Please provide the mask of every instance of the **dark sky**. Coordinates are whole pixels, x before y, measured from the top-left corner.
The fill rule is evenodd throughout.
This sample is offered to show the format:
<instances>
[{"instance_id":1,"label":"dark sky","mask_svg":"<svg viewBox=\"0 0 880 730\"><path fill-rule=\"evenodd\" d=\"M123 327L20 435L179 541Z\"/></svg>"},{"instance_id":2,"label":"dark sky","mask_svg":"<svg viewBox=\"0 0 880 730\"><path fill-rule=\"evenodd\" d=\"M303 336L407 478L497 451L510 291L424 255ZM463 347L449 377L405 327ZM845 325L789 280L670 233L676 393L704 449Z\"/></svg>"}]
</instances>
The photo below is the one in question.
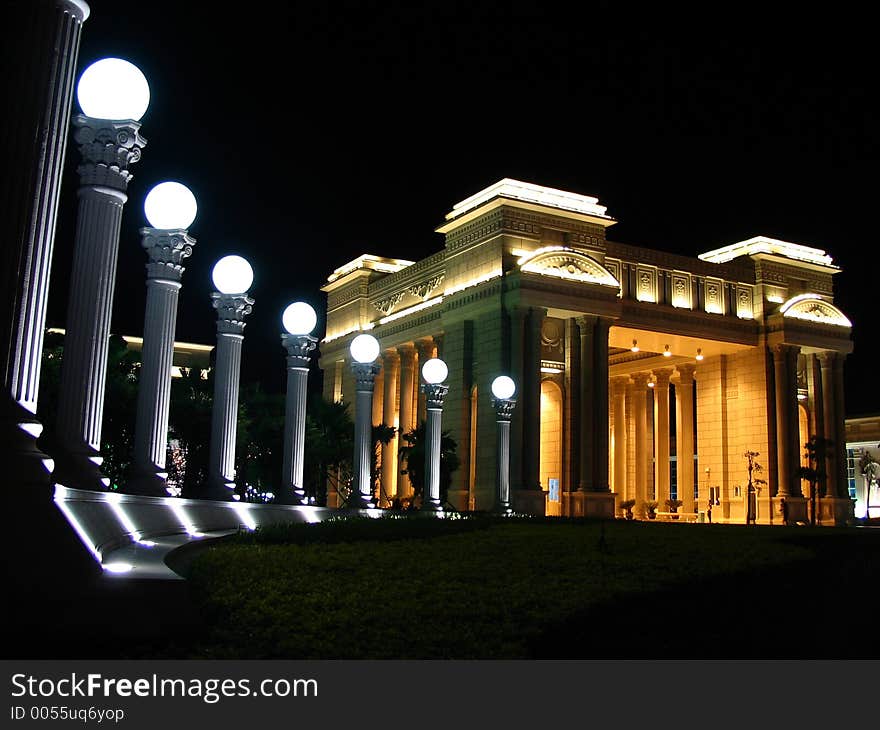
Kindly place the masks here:
<instances>
[{"instance_id":1,"label":"dark sky","mask_svg":"<svg viewBox=\"0 0 880 730\"><path fill-rule=\"evenodd\" d=\"M130 185L120 244L114 332L142 333L145 254L139 245L143 198L154 183L177 178L193 189L201 209L190 231L198 241L184 277L177 339L213 343L215 317L209 301L211 266L226 253L241 253L253 263L255 305L246 331L242 378L260 378L269 391L282 387L281 311L291 300L306 299L323 315L321 286L330 271L363 252L417 260L443 246L434 229L454 203L505 176L599 197L619 223L609 230L613 240L691 255L760 234L823 248L844 270L837 278L837 302L855 323L856 352L847 360L848 412L880 411L880 390L873 384L876 264L874 178L878 169L876 63L868 18L807 12L804 5L729 3L692 5L618 3L524 3L266 2L242 3L88 0L93 14L83 29L79 69L104 56L125 57L146 72L153 98L141 129L148 142ZM49 311L50 324L62 327L75 222L76 150L68 154Z\"/></svg>"}]
</instances>

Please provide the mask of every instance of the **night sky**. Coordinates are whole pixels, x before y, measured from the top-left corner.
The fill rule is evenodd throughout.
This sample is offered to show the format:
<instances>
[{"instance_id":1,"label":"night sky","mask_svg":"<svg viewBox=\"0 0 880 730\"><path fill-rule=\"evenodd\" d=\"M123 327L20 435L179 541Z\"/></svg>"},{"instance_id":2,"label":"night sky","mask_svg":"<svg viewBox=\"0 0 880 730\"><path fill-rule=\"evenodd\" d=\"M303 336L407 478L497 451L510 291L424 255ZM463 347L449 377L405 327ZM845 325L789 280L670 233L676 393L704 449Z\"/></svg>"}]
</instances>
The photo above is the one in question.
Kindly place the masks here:
<instances>
[{"instance_id":1,"label":"night sky","mask_svg":"<svg viewBox=\"0 0 880 730\"><path fill-rule=\"evenodd\" d=\"M579 11L557 3L246 2L242 3L88 0L92 13L83 30L79 69L104 56L118 56L139 65L150 82L152 100L141 126L148 143L133 172L121 235L113 332L142 335L146 257L140 246L144 196L155 183L174 178L190 186L199 201L199 215L189 231L198 240L183 279L177 339L213 344L216 318L209 299L212 263L229 252L246 256L255 268L254 305L245 334L242 377L276 391L284 384L280 315L287 303L302 298L316 307L323 328L324 295L318 290L333 269L364 252L416 260L442 247L442 236L433 232L453 204L505 176L598 197L619 222L608 231L612 240L692 255L760 234L826 249L844 272L836 277L836 301L854 322L855 353L847 360L847 410L852 414L880 411L880 393L871 376L877 354L872 290L876 285L875 180L878 168L878 109L871 23L850 13L840 22L824 13L806 17L803 4L788 12L740 2L672 8L671 4L578 3ZM63 326L76 217L76 149L68 151L49 305L49 326Z\"/></svg>"}]
</instances>

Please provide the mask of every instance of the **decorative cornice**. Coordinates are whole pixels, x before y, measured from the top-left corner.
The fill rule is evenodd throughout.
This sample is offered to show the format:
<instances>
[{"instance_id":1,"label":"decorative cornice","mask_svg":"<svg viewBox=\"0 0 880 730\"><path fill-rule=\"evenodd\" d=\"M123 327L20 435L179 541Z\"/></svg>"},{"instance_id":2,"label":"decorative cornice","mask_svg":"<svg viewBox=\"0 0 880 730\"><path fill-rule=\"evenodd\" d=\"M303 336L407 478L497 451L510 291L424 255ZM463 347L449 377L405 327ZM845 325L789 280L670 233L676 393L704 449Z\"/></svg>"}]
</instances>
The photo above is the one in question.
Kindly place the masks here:
<instances>
[{"instance_id":1,"label":"decorative cornice","mask_svg":"<svg viewBox=\"0 0 880 730\"><path fill-rule=\"evenodd\" d=\"M439 285L443 280L445 276L445 273L441 273L425 281L410 287L407 290L409 293L423 300L427 299L430 295Z\"/></svg>"},{"instance_id":2,"label":"decorative cornice","mask_svg":"<svg viewBox=\"0 0 880 730\"><path fill-rule=\"evenodd\" d=\"M218 334L234 334L241 335L245 327L244 318L252 312L252 306L255 300L246 294L225 294L214 291L211 295L214 307L218 312L217 330Z\"/></svg>"},{"instance_id":3,"label":"decorative cornice","mask_svg":"<svg viewBox=\"0 0 880 730\"><path fill-rule=\"evenodd\" d=\"M140 160L142 148L148 143L139 133L141 123L130 120L122 121L97 119L78 114L72 121L74 128L74 140L78 144L82 160L77 169L81 186L104 186L124 193L132 176L128 171L128 166Z\"/></svg>"},{"instance_id":4,"label":"decorative cornice","mask_svg":"<svg viewBox=\"0 0 880 730\"><path fill-rule=\"evenodd\" d=\"M185 269L181 264L182 260L191 256L193 246L197 241L190 236L186 230L168 230L145 227L140 230L142 238L141 243L147 254L149 260L146 266L148 279L160 279L179 282Z\"/></svg>"},{"instance_id":5,"label":"decorative cornice","mask_svg":"<svg viewBox=\"0 0 880 730\"><path fill-rule=\"evenodd\" d=\"M404 292L400 291L380 301L374 302L374 307L383 314L386 315L390 314L403 298Z\"/></svg>"},{"instance_id":6,"label":"decorative cornice","mask_svg":"<svg viewBox=\"0 0 880 730\"><path fill-rule=\"evenodd\" d=\"M310 335L292 335L288 333L283 333L281 337L282 345L288 353L287 364L288 369L309 369L310 356L309 353L315 349L317 344L317 338Z\"/></svg>"}]
</instances>

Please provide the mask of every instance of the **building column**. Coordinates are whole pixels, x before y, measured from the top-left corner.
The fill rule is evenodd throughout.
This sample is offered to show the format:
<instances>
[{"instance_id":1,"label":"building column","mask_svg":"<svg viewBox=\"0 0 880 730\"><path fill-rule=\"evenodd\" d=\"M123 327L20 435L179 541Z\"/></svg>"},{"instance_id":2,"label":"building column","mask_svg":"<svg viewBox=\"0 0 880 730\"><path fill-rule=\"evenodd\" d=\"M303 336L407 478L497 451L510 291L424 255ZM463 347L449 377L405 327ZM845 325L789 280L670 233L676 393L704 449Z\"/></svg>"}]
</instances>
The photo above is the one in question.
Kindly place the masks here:
<instances>
[{"instance_id":1,"label":"building column","mask_svg":"<svg viewBox=\"0 0 880 730\"><path fill-rule=\"evenodd\" d=\"M636 427L635 410L635 384L628 378L625 387L625 417L626 439L625 462L625 481L626 485L625 492L625 500L637 499L635 472L636 457L635 442Z\"/></svg>"},{"instance_id":2,"label":"building column","mask_svg":"<svg viewBox=\"0 0 880 730\"><path fill-rule=\"evenodd\" d=\"M596 316L583 316L576 319L579 330L580 358L580 372L579 391L580 395L579 454L579 491L586 492L591 490L594 471L594 462L598 455L595 453L594 428L595 396L595 352Z\"/></svg>"},{"instance_id":3,"label":"building column","mask_svg":"<svg viewBox=\"0 0 880 730\"><path fill-rule=\"evenodd\" d=\"M396 494L397 476L397 458L398 438L396 434L388 444L383 444L381 448L381 465L379 506L388 507ZM383 401L383 424L394 427L397 412L396 403L397 384L399 363L399 357L395 351L388 351L382 355L384 372Z\"/></svg>"},{"instance_id":4,"label":"building column","mask_svg":"<svg viewBox=\"0 0 880 730\"><path fill-rule=\"evenodd\" d=\"M657 500L660 506L664 506L666 501L670 496L670 430L669 407L669 389L670 379L673 373L673 368L654 370L656 381L654 389L655 459L655 480Z\"/></svg>"},{"instance_id":5,"label":"building column","mask_svg":"<svg viewBox=\"0 0 880 730\"><path fill-rule=\"evenodd\" d=\"M4 316L0 324L0 359L4 364L4 389L0 411L6 475L13 482L48 485L53 461L35 446L43 428L36 418L48 294L59 198L70 122L71 107L82 26L90 12L88 5L80 0L40 1L8 6L4 15L11 31L18 34L16 68L3 71L14 87L7 100L14 100L14 113L7 114L4 156L6 170L0 185L4 209L0 263L0 279Z\"/></svg>"},{"instance_id":6,"label":"building column","mask_svg":"<svg viewBox=\"0 0 880 730\"><path fill-rule=\"evenodd\" d=\"M799 477L793 467L798 453L792 454L792 432L797 430L791 418L792 413L791 402L796 402L796 372L794 378L790 371L791 353L794 348L788 345L780 344L773 347L775 403L776 415L776 432L778 497L800 496ZM797 490L793 486L796 479L798 483Z\"/></svg>"},{"instance_id":7,"label":"building column","mask_svg":"<svg viewBox=\"0 0 880 730\"><path fill-rule=\"evenodd\" d=\"M625 400L627 384L629 380L628 376L619 376L611 380L612 405L613 409L614 447L613 449L614 467L613 491L619 495L621 501L627 498L626 493L626 481L627 461L626 457L627 439Z\"/></svg>"},{"instance_id":8,"label":"building column","mask_svg":"<svg viewBox=\"0 0 880 730\"><path fill-rule=\"evenodd\" d=\"M546 310L532 307L526 320L525 339L525 356L523 362L523 376L521 408L523 429L522 455L523 479L522 488L528 490L540 490L540 437L541 433L540 392L541 376L540 372L541 330Z\"/></svg>"},{"instance_id":9,"label":"building column","mask_svg":"<svg viewBox=\"0 0 880 730\"><path fill-rule=\"evenodd\" d=\"M404 444L403 435L413 430L414 426L413 421L414 385L417 378L415 357L417 352L411 345L398 348L400 367L399 421L397 441L398 447ZM412 488L408 474L400 472L398 476L397 496L402 499L412 496Z\"/></svg>"},{"instance_id":10,"label":"building column","mask_svg":"<svg viewBox=\"0 0 880 730\"><path fill-rule=\"evenodd\" d=\"M433 358L435 355L436 347L433 338L420 339L415 343L418 359L415 367L416 371L415 378L416 382L420 382L419 374L422 366L426 360ZM426 418L427 411L425 395L420 388L415 388L416 407L415 424L418 427Z\"/></svg>"},{"instance_id":11,"label":"building column","mask_svg":"<svg viewBox=\"0 0 880 730\"><path fill-rule=\"evenodd\" d=\"M644 372L632 374L632 378L634 385L634 395L633 399L635 426L635 499L640 506L648 499L647 485L648 463L650 452L647 435L647 385L650 375Z\"/></svg>"},{"instance_id":12,"label":"building column","mask_svg":"<svg viewBox=\"0 0 880 730\"><path fill-rule=\"evenodd\" d=\"M525 370L524 366L526 355L526 334L528 311L525 307L513 306L509 312L510 339L509 344L509 373L517 388L516 397L521 406L512 413L510 424L510 451L509 478L511 494L523 488L526 483L524 471L525 467L524 448L526 408Z\"/></svg>"},{"instance_id":13,"label":"building column","mask_svg":"<svg viewBox=\"0 0 880 730\"><path fill-rule=\"evenodd\" d=\"M694 513L694 446L693 389L695 365L690 363L683 363L676 366L679 374L679 379L676 389L677 421L676 445L677 449L677 498L682 501L682 513Z\"/></svg>"},{"instance_id":14,"label":"building column","mask_svg":"<svg viewBox=\"0 0 880 730\"><path fill-rule=\"evenodd\" d=\"M596 323L594 345L594 389L593 406L594 420L593 427L594 449L594 464L592 492L610 492L609 473L609 393L608 338L611 321L600 317Z\"/></svg>"}]
</instances>

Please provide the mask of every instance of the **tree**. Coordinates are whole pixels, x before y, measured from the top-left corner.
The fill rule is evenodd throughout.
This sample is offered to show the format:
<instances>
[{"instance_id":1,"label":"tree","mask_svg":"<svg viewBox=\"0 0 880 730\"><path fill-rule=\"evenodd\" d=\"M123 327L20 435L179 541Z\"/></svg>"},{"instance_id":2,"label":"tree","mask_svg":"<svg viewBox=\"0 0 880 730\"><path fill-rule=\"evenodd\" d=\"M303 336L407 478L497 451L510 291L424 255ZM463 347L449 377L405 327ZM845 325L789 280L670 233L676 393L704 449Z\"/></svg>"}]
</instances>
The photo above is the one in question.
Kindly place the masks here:
<instances>
[{"instance_id":1,"label":"tree","mask_svg":"<svg viewBox=\"0 0 880 730\"><path fill-rule=\"evenodd\" d=\"M181 368L182 377L172 379L170 401L170 438L176 443L183 458L178 460L178 455L172 454L170 464L175 468L175 475L184 497L197 497L202 486L207 480L213 396L213 369L209 370L207 378L203 378L197 368Z\"/></svg>"},{"instance_id":2,"label":"tree","mask_svg":"<svg viewBox=\"0 0 880 730\"><path fill-rule=\"evenodd\" d=\"M859 468L865 480L866 488L865 494L866 508L865 517L870 519L870 511L871 503L870 498L872 492L880 481L880 464L867 449L863 449L859 461ZM877 447L880 448L880 443Z\"/></svg>"},{"instance_id":3,"label":"tree","mask_svg":"<svg viewBox=\"0 0 880 730\"><path fill-rule=\"evenodd\" d=\"M340 401L332 402L315 394L310 400L306 416L304 479L307 502L326 506L328 489L335 489L344 501L349 495L352 469L354 424L348 412L348 405Z\"/></svg>"},{"instance_id":4,"label":"tree","mask_svg":"<svg viewBox=\"0 0 880 730\"><path fill-rule=\"evenodd\" d=\"M391 496L386 494L382 491L380 466L381 456L381 447L390 443L397 431L394 427L384 424L373 425L371 433L373 446L373 453L374 457L371 464L371 483L373 486L373 493L380 496L379 504L392 504Z\"/></svg>"},{"instance_id":5,"label":"tree","mask_svg":"<svg viewBox=\"0 0 880 730\"><path fill-rule=\"evenodd\" d=\"M423 496L425 481L425 462L426 424L423 420L415 429L402 435L402 440L407 443L399 448L399 452L403 471L408 474L413 490L414 498ZM452 474L460 467L460 460L456 453L458 443L450 436L448 431L443 431L441 435L440 454L440 498L441 504L445 504L452 479Z\"/></svg>"},{"instance_id":6,"label":"tree","mask_svg":"<svg viewBox=\"0 0 880 730\"><path fill-rule=\"evenodd\" d=\"M819 495L819 488L823 487L822 491L827 495L826 471L825 467L827 454L833 445L833 441L814 435L804 445L804 457L808 462L806 466L800 466L798 472L800 477L809 482L810 522L814 526L817 522L817 499Z\"/></svg>"},{"instance_id":7,"label":"tree","mask_svg":"<svg viewBox=\"0 0 880 730\"><path fill-rule=\"evenodd\" d=\"M757 457L761 453L753 451L746 451L743 456L748 459L748 482L746 498L746 524L752 524L756 523L756 488L767 484L766 480L756 476L763 471L763 466L757 461Z\"/></svg>"},{"instance_id":8,"label":"tree","mask_svg":"<svg viewBox=\"0 0 880 730\"><path fill-rule=\"evenodd\" d=\"M258 382L243 384L240 390L236 446L236 492L244 497L248 487L260 494L273 491L282 479L285 419L285 398L283 394L265 392Z\"/></svg>"}]
</instances>

